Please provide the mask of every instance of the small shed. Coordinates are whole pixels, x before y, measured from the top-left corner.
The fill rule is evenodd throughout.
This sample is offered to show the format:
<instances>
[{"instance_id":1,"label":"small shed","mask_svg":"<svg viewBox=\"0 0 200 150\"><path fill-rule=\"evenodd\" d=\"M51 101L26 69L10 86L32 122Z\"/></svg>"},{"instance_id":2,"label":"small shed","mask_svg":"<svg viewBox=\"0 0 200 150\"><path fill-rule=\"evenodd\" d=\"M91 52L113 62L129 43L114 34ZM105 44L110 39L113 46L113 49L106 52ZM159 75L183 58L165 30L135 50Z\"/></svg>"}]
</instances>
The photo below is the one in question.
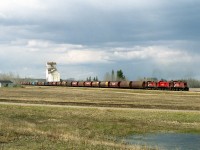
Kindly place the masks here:
<instances>
[{"instance_id":1,"label":"small shed","mask_svg":"<svg viewBox=\"0 0 200 150\"><path fill-rule=\"evenodd\" d=\"M13 87L13 82L9 80L0 80L0 87Z\"/></svg>"}]
</instances>

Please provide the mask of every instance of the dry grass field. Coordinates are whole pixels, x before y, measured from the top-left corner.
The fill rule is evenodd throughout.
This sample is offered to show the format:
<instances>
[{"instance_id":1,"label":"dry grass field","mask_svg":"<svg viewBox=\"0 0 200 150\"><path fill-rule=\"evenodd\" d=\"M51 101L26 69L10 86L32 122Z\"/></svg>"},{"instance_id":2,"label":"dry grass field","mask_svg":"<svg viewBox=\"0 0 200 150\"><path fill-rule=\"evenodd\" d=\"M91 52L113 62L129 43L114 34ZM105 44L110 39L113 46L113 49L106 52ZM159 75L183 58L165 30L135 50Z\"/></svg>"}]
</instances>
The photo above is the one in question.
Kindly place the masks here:
<instances>
[{"instance_id":1,"label":"dry grass field","mask_svg":"<svg viewBox=\"0 0 200 150\"><path fill-rule=\"evenodd\" d=\"M1 89L1 93L0 102L19 102L28 103L49 104L66 105L89 106L97 106L116 107L123 108L121 107L130 108L137 108L162 109L185 110L200 110L200 93L196 92L186 92L164 91L142 90L119 89L95 88L80 88L58 87L38 87L28 86L24 88L19 88Z\"/></svg>"},{"instance_id":2,"label":"dry grass field","mask_svg":"<svg viewBox=\"0 0 200 150\"><path fill-rule=\"evenodd\" d=\"M151 149L147 146L136 146L127 145L123 142L123 138L129 135L136 134L166 132L191 133L200 134L200 93L194 91L188 92L155 91L143 90L115 89L80 88L52 87L27 87L23 88L4 88L0 89L0 149L9 149L13 150L20 149L74 149L135 149L139 150L144 149Z\"/></svg>"}]
</instances>

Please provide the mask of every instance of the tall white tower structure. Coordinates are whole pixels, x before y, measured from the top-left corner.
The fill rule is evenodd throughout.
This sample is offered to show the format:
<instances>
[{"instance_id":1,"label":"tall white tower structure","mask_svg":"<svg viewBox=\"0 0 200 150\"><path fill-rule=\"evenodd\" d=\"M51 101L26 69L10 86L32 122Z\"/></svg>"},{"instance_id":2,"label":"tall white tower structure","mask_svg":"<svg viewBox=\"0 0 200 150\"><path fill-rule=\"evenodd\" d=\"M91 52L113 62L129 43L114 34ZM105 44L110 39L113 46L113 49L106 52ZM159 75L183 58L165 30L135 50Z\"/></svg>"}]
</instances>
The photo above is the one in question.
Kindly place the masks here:
<instances>
[{"instance_id":1,"label":"tall white tower structure","mask_svg":"<svg viewBox=\"0 0 200 150\"><path fill-rule=\"evenodd\" d=\"M56 66L56 62L47 62L46 65L46 81L49 82L59 82L60 80L60 74L57 70Z\"/></svg>"}]
</instances>

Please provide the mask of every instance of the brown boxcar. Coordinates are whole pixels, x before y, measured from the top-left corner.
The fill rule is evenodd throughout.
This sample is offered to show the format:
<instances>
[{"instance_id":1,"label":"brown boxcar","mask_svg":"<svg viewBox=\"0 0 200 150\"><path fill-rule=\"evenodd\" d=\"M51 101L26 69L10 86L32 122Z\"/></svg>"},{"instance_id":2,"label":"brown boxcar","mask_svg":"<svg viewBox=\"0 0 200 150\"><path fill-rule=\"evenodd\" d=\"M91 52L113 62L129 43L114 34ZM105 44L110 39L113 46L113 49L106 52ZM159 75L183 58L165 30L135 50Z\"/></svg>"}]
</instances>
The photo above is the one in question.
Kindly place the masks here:
<instances>
[{"instance_id":1,"label":"brown boxcar","mask_svg":"<svg viewBox=\"0 0 200 150\"><path fill-rule=\"evenodd\" d=\"M86 81L84 84L85 87L91 87L92 86L92 82L90 81Z\"/></svg>"},{"instance_id":2,"label":"brown boxcar","mask_svg":"<svg viewBox=\"0 0 200 150\"><path fill-rule=\"evenodd\" d=\"M119 88L119 83L121 82L117 81L110 81L109 83L109 87L112 88Z\"/></svg>"},{"instance_id":3,"label":"brown boxcar","mask_svg":"<svg viewBox=\"0 0 200 150\"><path fill-rule=\"evenodd\" d=\"M119 87L122 88L130 88L131 86L130 82L131 83L130 81L122 81L119 83Z\"/></svg>"},{"instance_id":4,"label":"brown boxcar","mask_svg":"<svg viewBox=\"0 0 200 150\"><path fill-rule=\"evenodd\" d=\"M55 86L57 85L57 82L52 82L52 85Z\"/></svg>"},{"instance_id":5,"label":"brown boxcar","mask_svg":"<svg viewBox=\"0 0 200 150\"><path fill-rule=\"evenodd\" d=\"M48 85L51 86L53 85L53 82L48 82Z\"/></svg>"},{"instance_id":6,"label":"brown boxcar","mask_svg":"<svg viewBox=\"0 0 200 150\"><path fill-rule=\"evenodd\" d=\"M96 81L93 81L92 83L92 87L99 87L100 86L100 82Z\"/></svg>"},{"instance_id":7,"label":"brown boxcar","mask_svg":"<svg viewBox=\"0 0 200 150\"><path fill-rule=\"evenodd\" d=\"M44 82L45 87L46 86L49 86L49 82Z\"/></svg>"},{"instance_id":8,"label":"brown boxcar","mask_svg":"<svg viewBox=\"0 0 200 150\"><path fill-rule=\"evenodd\" d=\"M144 89L145 87L145 81L131 81L130 85L131 83L131 88L136 89Z\"/></svg>"},{"instance_id":9,"label":"brown boxcar","mask_svg":"<svg viewBox=\"0 0 200 150\"><path fill-rule=\"evenodd\" d=\"M67 82L66 81L62 81L61 84L62 86L66 86L67 84Z\"/></svg>"},{"instance_id":10,"label":"brown boxcar","mask_svg":"<svg viewBox=\"0 0 200 150\"><path fill-rule=\"evenodd\" d=\"M44 82L37 82L37 85L40 86L44 86Z\"/></svg>"},{"instance_id":11,"label":"brown boxcar","mask_svg":"<svg viewBox=\"0 0 200 150\"><path fill-rule=\"evenodd\" d=\"M61 86L61 82L57 82L57 86Z\"/></svg>"},{"instance_id":12,"label":"brown boxcar","mask_svg":"<svg viewBox=\"0 0 200 150\"><path fill-rule=\"evenodd\" d=\"M76 81L72 81L71 86L73 87L77 87L78 86L78 82Z\"/></svg>"},{"instance_id":13,"label":"brown boxcar","mask_svg":"<svg viewBox=\"0 0 200 150\"><path fill-rule=\"evenodd\" d=\"M100 87L103 88L108 88L109 86L109 81L103 81L101 82L100 83Z\"/></svg>"},{"instance_id":14,"label":"brown boxcar","mask_svg":"<svg viewBox=\"0 0 200 150\"><path fill-rule=\"evenodd\" d=\"M72 85L72 81L67 81L67 82L66 86L71 87Z\"/></svg>"},{"instance_id":15,"label":"brown boxcar","mask_svg":"<svg viewBox=\"0 0 200 150\"><path fill-rule=\"evenodd\" d=\"M78 84L79 87L84 87L84 81L79 81Z\"/></svg>"}]
</instances>

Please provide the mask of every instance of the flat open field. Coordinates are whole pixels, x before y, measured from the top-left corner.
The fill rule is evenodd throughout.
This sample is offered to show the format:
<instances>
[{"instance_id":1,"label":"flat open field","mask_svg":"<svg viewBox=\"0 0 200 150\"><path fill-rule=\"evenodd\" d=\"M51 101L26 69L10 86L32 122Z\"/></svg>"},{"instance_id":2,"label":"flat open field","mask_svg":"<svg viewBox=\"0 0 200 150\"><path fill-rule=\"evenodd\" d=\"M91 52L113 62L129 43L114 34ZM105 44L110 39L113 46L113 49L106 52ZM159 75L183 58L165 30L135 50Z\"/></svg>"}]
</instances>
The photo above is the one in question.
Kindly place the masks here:
<instances>
[{"instance_id":1,"label":"flat open field","mask_svg":"<svg viewBox=\"0 0 200 150\"><path fill-rule=\"evenodd\" d=\"M23 88L4 88L0 89L0 149L68 149L149 149L148 146L132 146L124 144L123 139L126 136L135 134L168 132L187 133L191 133L200 134L200 92L182 92L160 91L137 90L121 89L78 88L54 87L28 87Z\"/></svg>"},{"instance_id":2,"label":"flat open field","mask_svg":"<svg viewBox=\"0 0 200 150\"><path fill-rule=\"evenodd\" d=\"M142 90L119 89L101 88L80 88L58 87L38 87L28 86L25 88L13 88L5 89L7 88L0 89L1 95L0 102L11 102L43 104L62 105L88 106L114 107L125 108L139 108L160 109L186 110L200 110L200 93L196 92L184 92L164 91Z\"/></svg>"}]
</instances>

